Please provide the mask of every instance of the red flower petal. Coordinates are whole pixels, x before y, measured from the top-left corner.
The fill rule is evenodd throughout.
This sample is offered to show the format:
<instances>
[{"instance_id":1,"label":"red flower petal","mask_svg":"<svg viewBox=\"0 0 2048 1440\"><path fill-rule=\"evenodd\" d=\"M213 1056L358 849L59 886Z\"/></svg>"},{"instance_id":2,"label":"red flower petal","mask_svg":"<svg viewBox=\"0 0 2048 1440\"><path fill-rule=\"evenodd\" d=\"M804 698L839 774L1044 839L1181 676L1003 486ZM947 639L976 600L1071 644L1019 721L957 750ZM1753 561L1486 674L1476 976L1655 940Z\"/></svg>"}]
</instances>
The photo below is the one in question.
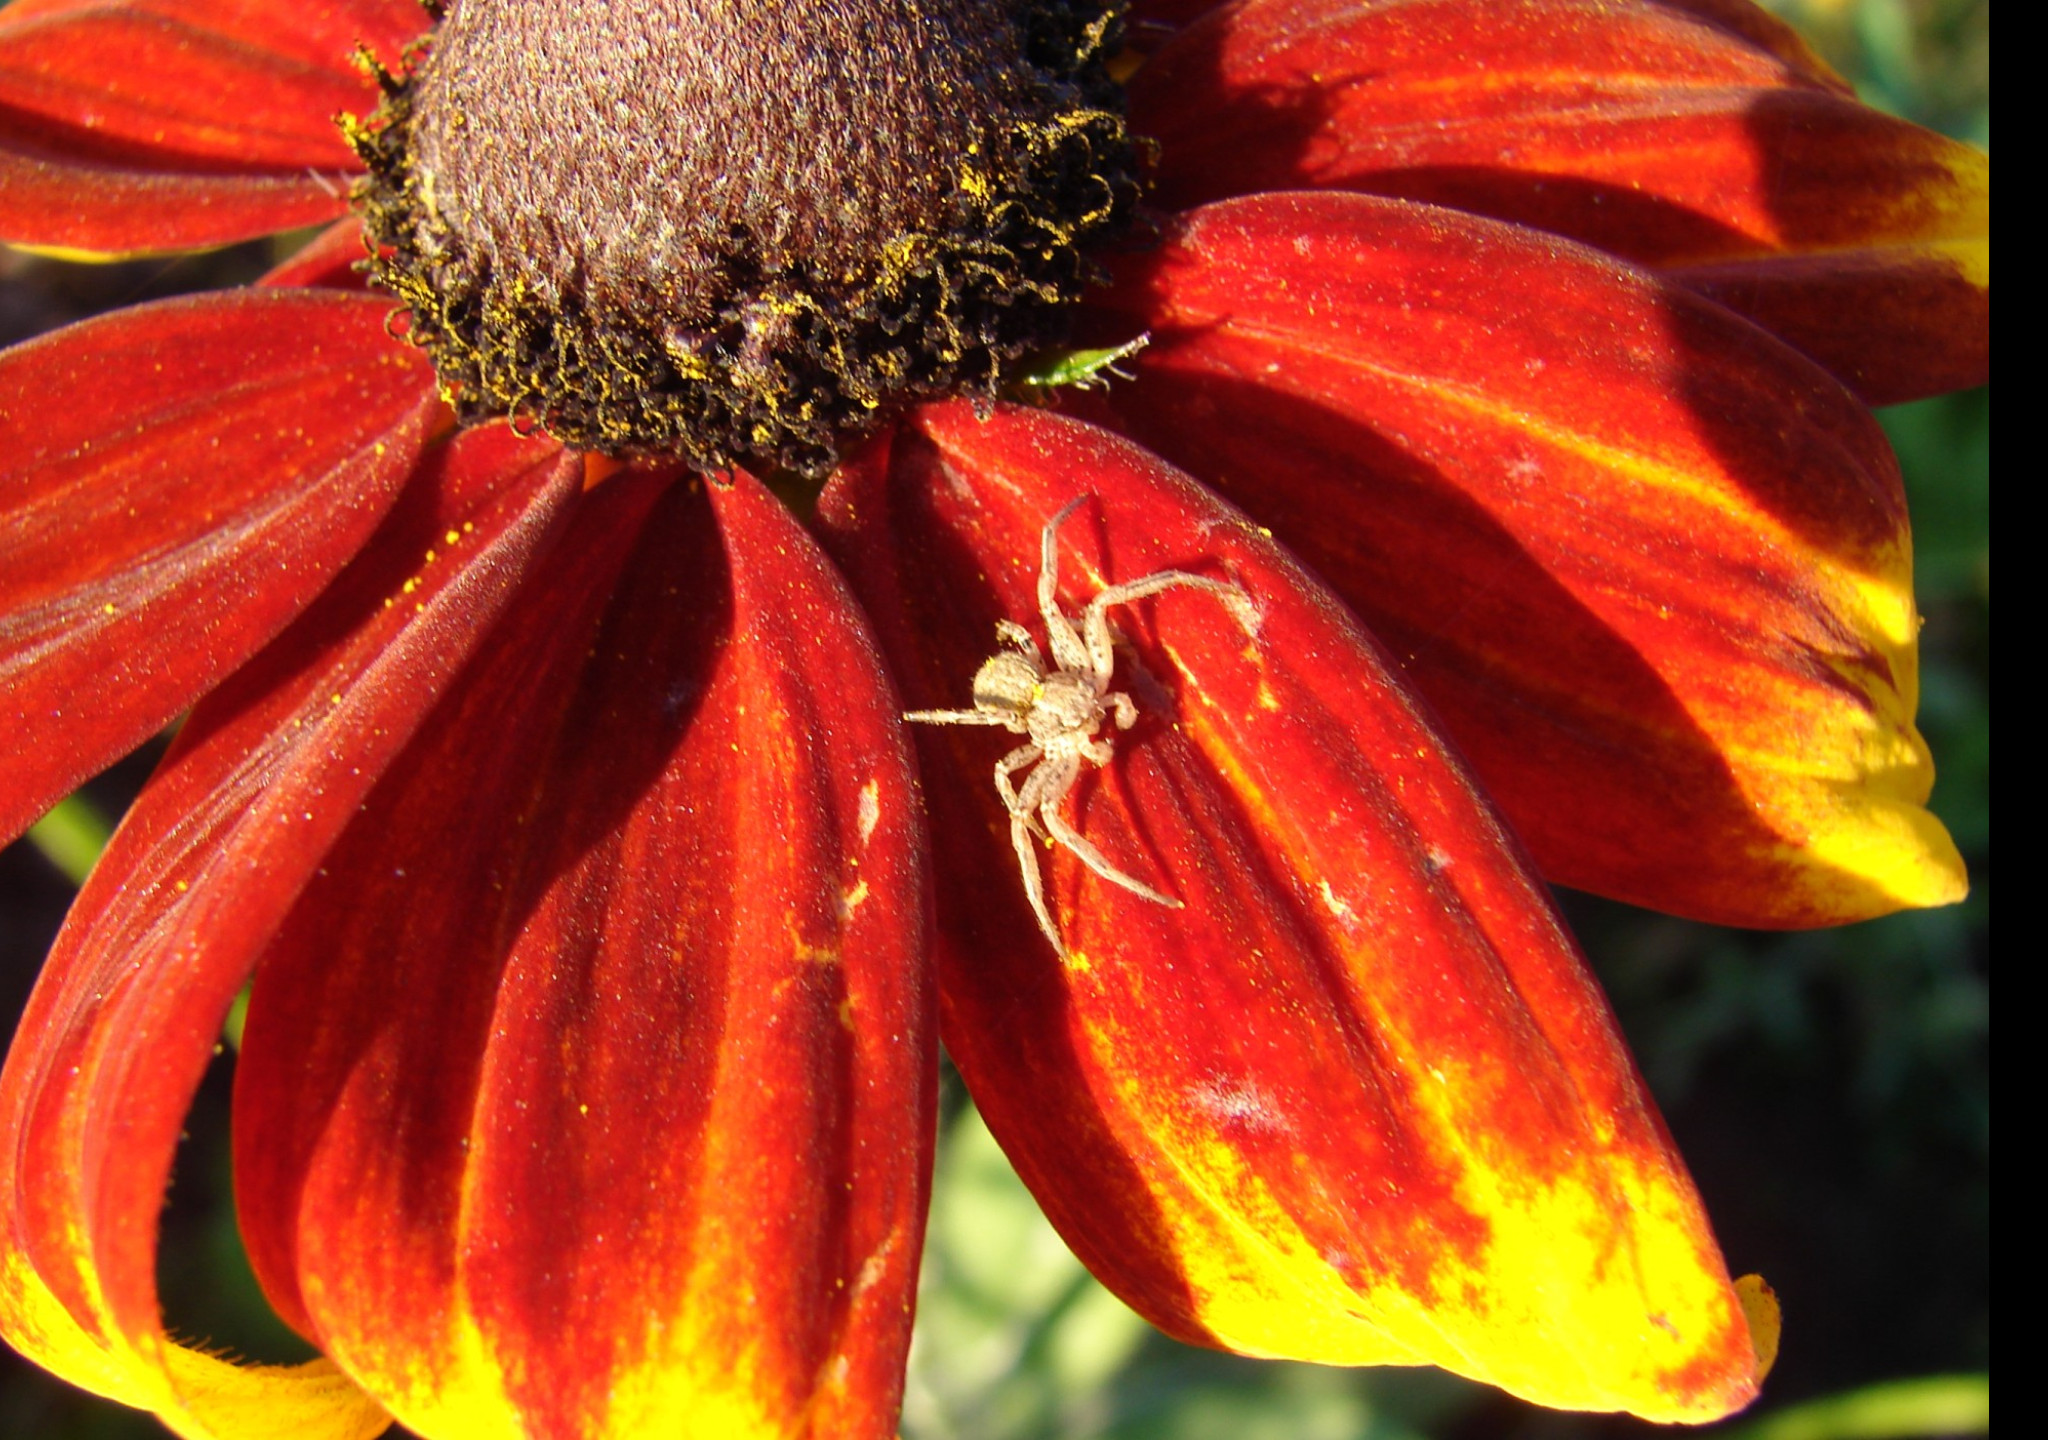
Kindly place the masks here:
<instances>
[{"instance_id":1,"label":"red flower petal","mask_svg":"<svg viewBox=\"0 0 2048 1440\"><path fill-rule=\"evenodd\" d=\"M348 176L361 168L333 123L338 112L368 113L377 103L376 87L350 61L359 43L391 62L425 26L425 15L411 0L273 4L203 0L153 0L150 4L78 0L17 0L0 13L0 240L119 254L212 245L318 222L342 213Z\"/></svg>"},{"instance_id":2,"label":"red flower petal","mask_svg":"<svg viewBox=\"0 0 2048 1440\"><path fill-rule=\"evenodd\" d=\"M146 739L284 628L374 531L411 469L437 405L425 359L387 338L388 300L305 293L241 292L165 302L92 320L0 354L0 734L0 835L14 836L79 782Z\"/></svg>"},{"instance_id":3,"label":"red flower petal","mask_svg":"<svg viewBox=\"0 0 2048 1440\"><path fill-rule=\"evenodd\" d=\"M505 602L581 481L581 466L553 446L515 442L502 430L475 432L436 452L369 547L300 621L199 707L88 881L44 970L0 1079L0 1235L11 1264L0 1298L0 1331L29 1357L85 1388L156 1411L185 1433L241 1437L375 1435L389 1417L328 1365L247 1370L171 1342L164 1333L155 1290L156 1224L185 1110L214 1051L227 1007L326 851Z\"/></svg>"},{"instance_id":4,"label":"red flower petal","mask_svg":"<svg viewBox=\"0 0 2048 1440\"><path fill-rule=\"evenodd\" d=\"M1185 900L1171 909L1106 883L1061 849L1039 855L1071 952L1060 957L1031 920L989 765L1011 736L930 730L921 746L941 871L941 992L946 1042L999 1138L1076 1254L1149 1319L1190 1340L1339 1363L1437 1363L1550 1405L1703 1420L1746 1403L1756 1379L1748 1332L1690 1184L1631 1066L1603 999L1499 825L1380 654L1329 595L1247 522L1147 453L1102 431L1031 411L1003 410L984 425L958 404L919 412L914 433L842 472L822 510L917 702L956 705L1000 618L1033 617L1040 528L1070 497L1094 495L1061 533L1064 609L1073 614L1102 586L1173 568L1231 580L1249 597L1249 615L1202 590L1171 590L1113 617L1130 642L1115 679L1137 697L1142 717L1072 795L1067 813L1114 865Z\"/></svg>"},{"instance_id":5,"label":"red flower petal","mask_svg":"<svg viewBox=\"0 0 2048 1440\"><path fill-rule=\"evenodd\" d=\"M352 216L325 228L295 254L266 273L258 283L263 286L324 288L365 291L369 288L367 275L359 268L367 254L359 222Z\"/></svg>"},{"instance_id":6,"label":"red flower petal","mask_svg":"<svg viewBox=\"0 0 2048 1440\"><path fill-rule=\"evenodd\" d=\"M1320 194L1233 201L1189 215L1112 295L1128 329L1155 327L1136 385L1116 387L1109 400L1130 432L1240 501L1324 576L1398 655L1553 880L1697 918L1749 925L1828 924L1961 896L1961 859L1923 805L1933 774L1914 726L1917 633L1904 502L1891 452L1869 416L1821 372L1724 311L1552 238L1450 212L1360 196Z\"/></svg>"},{"instance_id":7,"label":"red flower petal","mask_svg":"<svg viewBox=\"0 0 2048 1440\"><path fill-rule=\"evenodd\" d=\"M425 1434L893 1436L926 1197L936 1057L922 972L926 922L921 825L894 698L842 586L775 500L745 476L730 489L673 488L641 525L655 488L629 472L596 489L590 522L567 542L335 851L257 977L238 1080L237 1163L240 1209L258 1270L280 1307L409 1425Z\"/></svg>"},{"instance_id":8,"label":"red flower petal","mask_svg":"<svg viewBox=\"0 0 2048 1440\"><path fill-rule=\"evenodd\" d=\"M1715 24L1666 6L1561 0L1479 5L1463 0L1394 4L1253 0L1198 25L1147 63L1131 84L1133 127L1163 142L1160 194L1171 205L1299 187L1356 189L1444 204L1565 234L1662 270L1762 323L1833 370L1876 404L1982 383L1988 376L1988 158L1965 146L1859 105L1832 82L1732 34L1726 4L1706 7Z\"/></svg>"}]
</instances>

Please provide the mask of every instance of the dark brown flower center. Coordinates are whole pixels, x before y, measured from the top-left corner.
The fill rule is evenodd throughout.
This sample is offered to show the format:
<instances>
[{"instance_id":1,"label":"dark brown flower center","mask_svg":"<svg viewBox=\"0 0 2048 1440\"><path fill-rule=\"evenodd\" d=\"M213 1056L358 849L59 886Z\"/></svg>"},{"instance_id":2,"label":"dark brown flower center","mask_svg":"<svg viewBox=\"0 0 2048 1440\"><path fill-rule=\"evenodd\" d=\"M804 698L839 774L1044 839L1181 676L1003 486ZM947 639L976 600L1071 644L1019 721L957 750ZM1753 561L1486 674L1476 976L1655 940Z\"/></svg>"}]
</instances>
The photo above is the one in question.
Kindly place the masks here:
<instances>
[{"instance_id":1,"label":"dark brown flower center","mask_svg":"<svg viewBox=\"0 0 2048 1440\"><path fill-rule=\"evenodd\" d=\"M513 414L582 449L678 455L708 469L751 460L817 474L845 442L906 400L944 394L993 394L1020 357L1059 340L1060 312L1097 276L1085 253L1125 227L1136 198L1135 160L1104 65L1122 0L454 0L409 74L389 82L384 107L348 132L371 171L356 199L379 253L376 275L410 307L412 337L430 351L451 399L466 417Z\"/></svg>"}]
</instances>

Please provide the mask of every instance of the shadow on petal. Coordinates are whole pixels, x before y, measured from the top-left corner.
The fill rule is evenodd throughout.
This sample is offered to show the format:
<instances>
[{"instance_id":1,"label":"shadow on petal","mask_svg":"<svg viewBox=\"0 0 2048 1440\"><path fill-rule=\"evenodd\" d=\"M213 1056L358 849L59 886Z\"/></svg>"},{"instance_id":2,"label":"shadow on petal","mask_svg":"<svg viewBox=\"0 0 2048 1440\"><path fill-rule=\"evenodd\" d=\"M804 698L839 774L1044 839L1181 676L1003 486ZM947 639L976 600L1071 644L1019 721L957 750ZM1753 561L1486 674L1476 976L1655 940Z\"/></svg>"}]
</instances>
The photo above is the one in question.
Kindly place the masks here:
<instances>
[{"instance_id":1,"label":"shadow on petal","mask_svg":"<svg viewBox=\"0 0 2048 1440\"><path fill-rule=\"evenodd\" d=\"M1196 23L1143 68L1131 84L1134 127L1162 141L1161 198L1172 206L1297 187L1355 190L1444 205L1561 234L1662 271L1765 326L1830 369L1871 403L1892 403L1980 383L1988 377L1988 159L1968 147L1863 106L1778 23L1737 5L1608 5L1569 0L1479 6L1460 0L1399 4L1256 0Z\"/></svg>"},{"instance_id":2,"label":"shadow on petal","mask_svg":"<svg viewBox=\"0 0 2048 1440\"><path fill-rule=\"evenodd\" d=\"M581 520L327 862L258 974L236 1087L238 1192L253 1259L268 1291L356 1378L422 1433L893 1435L931 1158L935 1052L922 959L927 925L922 831L893 698L851 604L819 553L759 484L741 475L729 490L627 470L589 491Z\"/></svg>"}]
</instances>

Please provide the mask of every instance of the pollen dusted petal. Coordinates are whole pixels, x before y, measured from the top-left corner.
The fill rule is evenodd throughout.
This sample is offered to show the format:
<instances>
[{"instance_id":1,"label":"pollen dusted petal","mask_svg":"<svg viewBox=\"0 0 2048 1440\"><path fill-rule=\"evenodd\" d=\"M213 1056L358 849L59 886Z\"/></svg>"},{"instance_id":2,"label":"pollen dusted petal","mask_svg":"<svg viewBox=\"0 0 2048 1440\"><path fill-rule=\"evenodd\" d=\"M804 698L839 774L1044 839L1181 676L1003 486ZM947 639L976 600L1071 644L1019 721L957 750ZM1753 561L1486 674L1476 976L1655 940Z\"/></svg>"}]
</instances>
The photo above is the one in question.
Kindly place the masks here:
<instances>
[{"instance_id":1,"label":"pollen dusted petal","mask_svg":"<svg viewBox=\"0 0 2048 1440\"><path fill-rule=\"evenodd\" d=\"M1354 195L1300 194L1227 202L1187 215L1157 252L1134 262L1109 302L1153 329L1137 382L1109 394L1123 428L1240 502L1331 583L1397 656L1553 881L1720 923L1777 927L1837 923L1961 898L1965 876L1948 835L1924 808L1933 769L1916 728L1917 638L1905 505L1891 451L1869 414L1820 370L1722 309L1550 236L1433 208Z\"/></svg>"},{"instance_id":2,"label":"pollen dusted petal","mask_svg":"<svg viewBox=\"0 0 2048 1440\"><path fill-rule=\"evenodd\" d=\"M1047 851L1048 891L1071 949L1064 963L1032 923L987 767L1002 746L976 731L919 735L940 870L940 987L945 1040L1000 1141L1076 1253L1126 1300L1173 1335L1243 1351L1340 1363L1436 1363L1548 1405L1704 1421L1746 1404L1756 1384L1749 1333L1691 1185L1630 1063L1603 999L1507 835L1380 653L1335 600L1242 516L1133 444L1070 420L1006 408L985 425L959 404L920 411L910 429L841 472L820 510L916 704L950 701L989 645L994 619L1031 615L1040 526L1070 498L1093 494L1063 529L1062 603L1071 612L1102 586L1171 568L1235 582L1250 598L1248 616L1206 591L1176 588L1113 615L1126 640L1115 677L1141 710L1108 766L1083 780L1068 814L1114 864L1186 902L1168 909L1105 882L1062 850Z\"/></svg>"},{"instance_id":3,"label":"pollen dusted petal","mask_svg":"<svg viewBox=\"0 0 2048 1440\"><path fill-rule=\"evenodd\" d=\"M894 1435L928 1184L936 1060L924 959L928 921L922 828L895 698L848 596L815 546L757 482L659 484L630 469L588 491L587 512L333 852L257 977L236 1084L238 1202L253 1259L269 1293L335 1360L420 1435L727 1436L873 1440Z\"/></svg>"},{"instance_id":4,"label":"pollen dusted petal","mask_svg":"<svg viewBox=\"0 0 2048 1440\"><path fill-rule=\"evenodd\" d=\"M343 213L348 177L360 168L332 122L338 111L365 113L377 104L376 86L350 62L358 43L392 63L426 20L413 0L296 0L290 5L161 0L149 4L76 0L17 0L0 13L0 241L102 253L134 253L215 245L318 222Z\"/></svg>"},{"instance_id":5,"label":"pollen dusted petal","mask_svg":"<svg viewBox=\"0 0 2048 1440\"><path fill-rule=\"evenodd\" d=\"M280 632L354 554L379 523L408 476L438 407L426 361L388 339L386 300L339 295L239 292L163 302L88 321L0 354L0 734L0 834L11 838L81 781L142 742Z\"/></svg>"},{"instance_id":6,"label":"pollen dusted petal","mask_svg":"<svg viewBox=\"0 0 2048 1440\"><path fill-rule=\"evenodd\" d=\"M1988 378L1988 159L1981 152L1863 106L1794 40L1765 31L1739 38L1741 14L1728 4L1613 4L1600 0L1517 0L1513 3L1253 0L1192 28L1148 62L1131 84L1133 127L1162 142L1161 198L1175 205L1298 187L1361 190L1443 204L1564 234L1661 271L1756 320L1828 367L1872 403L1890 403L1981 383Z\"/></svg>"},{"instance_id":7,"label":"pollen dusted petal","mask_svg":"<svg viewBox=\"0 0 2048 1440\"><path fill-rule=\"evenodd\" d=\"M437 447L367 550L294 626L199 706L90 877L40 979L0 1078L0 1249L9 1259L0 1286L0 1333L26 1356L82 1387L156 1412L182 1435L264 1440L280 1435L356 1440L382 1432L390 1416L325 1360L305 1367L239 1367L169 1339L155 1289L156 1228L185 1112L215 1050L228 1006L328 848L503 606L581 483L582 466L550 444L514 441L501 427Z\"/></svg>"}]
</instances>

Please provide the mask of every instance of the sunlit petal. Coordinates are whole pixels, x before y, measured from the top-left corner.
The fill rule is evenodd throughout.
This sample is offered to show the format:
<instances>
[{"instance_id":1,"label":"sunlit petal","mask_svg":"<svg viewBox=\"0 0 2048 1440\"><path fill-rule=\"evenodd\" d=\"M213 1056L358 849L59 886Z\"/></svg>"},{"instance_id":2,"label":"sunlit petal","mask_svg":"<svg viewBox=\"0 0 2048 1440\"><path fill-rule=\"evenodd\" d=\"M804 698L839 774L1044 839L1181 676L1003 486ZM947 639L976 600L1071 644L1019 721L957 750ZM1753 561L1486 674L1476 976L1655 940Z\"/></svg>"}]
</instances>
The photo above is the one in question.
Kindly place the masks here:
<instances>
[{"instance_id":1,"label":"sunlit petal","mask_svg":"<svg viewBox=\"0 0 2048 1440\"><path fill-rule=\"evenodd\" d=\"M893 1435L926 1200L936 1060L924 978L924 848L907 753L873 645L821 555L759 484L658 486L630 472L593 490L587 514L333 854L258 976L237 1083L237 1193L253 1259L279 1307L413 1429L428 1438L490 1434L880 1437Z\"/></svg>"},{"instance_id":2,"label":"sunlit petal","mask_svg":"<svg viewBox=\"0 0 2048 1440\"><path fill-rule=\"evenodd\" d=\"M393 63L427 18L412 0L312 0L286 5L237 0L155 0L151 3L19 0L0 11L0 240L94 252L127 253L212 245L317 222L342 213L348 176L360 168L332 121L338 112L366 113L376 105L376 86L350 62L359 44Z\"/></svg>"},{"instance_id":3,"label":"sunlit petal","mask_svg":"<svg viewBox=\"0 0 2048 1440\"><path fill-rule=\"evenodd\" d=\"M1102 586L1180 568L1241 586L1245 605L1193 587L1170 590L1114 616L1126 642L1116 676L1143 716L1069 800L1071 818L1113 864L1184 901L1173 909L1108 883L1058 848L1040 858L1070 949L1062 958L1031 921L988 767L1004 746L983 730L927 731L922 749L941 874L941 1001L946 1043L998 1137L1067 1241L1115 1291L1171 1334L1245 1351L1344 1363L1435 1363L1551 1405L1699 1421L1741 1406L1755 1391L1750 1335L1691 1186L1633 1070L1603 999L1513 845L1384 658L1331 596L1247 521L1141 449L1087 426L1023 410L982 422L955 405L924 412L888 454L848 468L823 509L916 702L952 701L1002 618L1031 616L1040 527L1073 496L1090 497L1064 530L1062 605L1074 613Z\"/></svg>"},{"instance_id":4,"label":"sunlit petal","mask_svg":"<svg viewBox=\"0 0 2048 1440\"><path fill-rule=\"evenodd\" d=\"M0 835L13 837L79 782L145 740L284 628L370 536L403 484L439 410L426 361L389 341L385 300L313 293L247 292L164 302L86 322L0 354L0 734Z\"/></svg>"},{"instance_id":5,"label":"sunlit petal","mask_svg":"<svg viewBox=\"0 0 2048 1440\"><path fill-rule=\"evenodd\" d=\"M1397 655L1553 880L1699 918L1749 925L1827 924L1959 897L1962 866L1942 827L1923 808L1933 774L1915 728L1917 633L1904 502L1891 453L1868 413L1816 368L1726 312L1546 236L1444 211L1358 196L1320 194L1228 202L1190 215L1112 298L1155 328L1136 383L1111 390L1110 403L1132 433L1240 502L1323 575Z\"/></svg>"},{"instance_id":6,"label":"sunlit petal","mask_svg":"<svg viewBox=\"0 0 2048 1440\"><path fill-rule=\"evenodd\" d=\"M1562 233L1666 272L1765 325L1833 370L1872 403L1887 403L1980 383L1988 377L1988 158L1968 147L1865 107L1785 44L1765 49L1729 28L1737 6L1688 7L1581 0L1519 0L1515 3L1254 0L1208 17L1151 60L1131 83L1133 125L1162 141L1161 198L1179 206L1239 194L1309 187L1363 190L1445 204Z\"/></svg>"},{"instance_id":7,"label":"sunlit petal","mask_svg":"<svg viewBox=\"0 0 2048 1440\"><path fill-rule=\"evenodd\" d=\"M229 1004L325 852L505 602L582 476L553 446L513 442L502 429L472 434L436 452L367 551L299 622L200 706L90 878L47 965L0 1077L0 1216L9 1268L0 1284L0 1329L22 1353L81 1386L160 1413L181 1435L267 1440L278 1434L362 1438L382 1431L389 1416L324 1361L303 1368L237 1367L167 1337L155 1292L156 1225L186 1109L213 1054Z\"/></svg>"}]
</instances>

